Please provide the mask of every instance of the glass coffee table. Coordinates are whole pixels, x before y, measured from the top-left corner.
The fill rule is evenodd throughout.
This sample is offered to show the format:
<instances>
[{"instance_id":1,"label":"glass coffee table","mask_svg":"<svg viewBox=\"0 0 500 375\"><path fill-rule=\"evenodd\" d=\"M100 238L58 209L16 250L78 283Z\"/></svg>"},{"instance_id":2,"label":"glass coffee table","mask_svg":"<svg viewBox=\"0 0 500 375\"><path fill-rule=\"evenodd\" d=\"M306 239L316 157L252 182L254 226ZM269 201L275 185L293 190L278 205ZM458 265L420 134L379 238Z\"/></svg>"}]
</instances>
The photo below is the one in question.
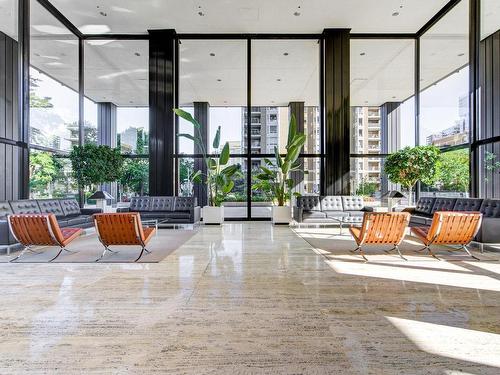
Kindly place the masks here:
<instances>
[{"instance_id":1,"label":"glass coffee table","mask_svg":"<svg viewBox=\"0 0 500 375\"><path fill-rule=\"evenodd\" d=\"M156 219L144 219L146 220L141 220L142 225L146 227L154 227L157 231L158 229L158 220Z\"/></svg>"}]
</instances>

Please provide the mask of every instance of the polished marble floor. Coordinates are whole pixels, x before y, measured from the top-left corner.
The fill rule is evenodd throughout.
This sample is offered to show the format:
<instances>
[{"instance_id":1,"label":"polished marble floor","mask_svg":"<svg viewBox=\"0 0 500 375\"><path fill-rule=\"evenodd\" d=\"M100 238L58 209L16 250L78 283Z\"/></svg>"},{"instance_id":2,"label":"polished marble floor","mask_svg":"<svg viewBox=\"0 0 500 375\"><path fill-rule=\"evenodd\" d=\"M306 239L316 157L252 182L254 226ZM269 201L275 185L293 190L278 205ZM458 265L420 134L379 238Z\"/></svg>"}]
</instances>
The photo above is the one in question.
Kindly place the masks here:
<instances>
[{"instance_id":1,"label":"polished marble floor","mask_svg":"<svg viewBox=\"0 0 500 375\"><path fill-rule=\"evenodd\" d=\"M483 262L420 260L406 262L392 259L364 263L354 257L331 257L312 247L289 228L272 226L264 222L227 224L222 227L201 227L199 233L159 264L0 264L1 281L0 304L0 374L342 374L500 374L500 256ZM311 235L326 235L313 231Z\"/></svg>"}]
</instances>

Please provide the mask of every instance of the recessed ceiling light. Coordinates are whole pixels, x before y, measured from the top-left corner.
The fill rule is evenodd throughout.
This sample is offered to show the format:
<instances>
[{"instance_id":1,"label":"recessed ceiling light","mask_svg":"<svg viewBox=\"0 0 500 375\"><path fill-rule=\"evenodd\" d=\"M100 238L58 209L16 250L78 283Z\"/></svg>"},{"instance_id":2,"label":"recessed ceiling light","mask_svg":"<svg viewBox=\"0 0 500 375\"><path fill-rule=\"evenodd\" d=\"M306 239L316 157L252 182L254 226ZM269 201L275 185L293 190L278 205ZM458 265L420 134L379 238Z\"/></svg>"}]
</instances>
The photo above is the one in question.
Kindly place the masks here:
<instances>
[{"instance_id":1,"label":"recessed ceiling light","mask_svg":"<svg viewBox=\"0 0 500 375\"><path fill-rule=\"evenodd\" d=\"M392 96L393 99L397 98L395 97L397 96Z\"/></svg>"},{"instance_id":2,"label":"recessed ceiling light","mask_svg":"<svg viewBox=\"0 0 500 375\"><path fill-rule=\"evenodd\" d=\"M214 57L215 55L216 57L215 53L210 53L210 56Z\"/></svg>"},{"instance_id":3,"label":"recessed ceiling light","mask_svg":"<svg viewBox=\"0 0 500 375\"><path fill-rule=\"evenodd\" d=\"M465 55L465 53L460 53L456 56L461 57Z\"/></svg>"},{"instance_id":4,"label":"recessed ceiling light","mask_svg":"<svg viewBox=\"0 0 500 375\"><path fill-rule=\"evenodd\" d=\"M393 17L398 16L399 16L400 13L399 12L395 12L391 14L393 15L391 16L395 16Z\"/></svg>"},{"instance_id":5,"label":"recessed ceiling light","mask_svg":"<svg viewBox=\"0 0 500 375\"><path fill-rule=\"evenodd\" d=\"M100 11L99 14L104 17L108 16L106 15L108 14L102 11Z\"/></svg>"},{"instance_id":6,"label":"recessed ceiling light","mask_svg":"<svg viewBox=\"0 0 500 375\"><path fill-rule=\"evenodd\" d=\"M129 101L130 104L134 103L132 102L134 101Z\"/></svg>"},{"instance_id":7,"label":"recessed ceiling light","mask_svg":"<svg viewBox=\"0 0 500 375\"><path fill-rule=\"evenodd\" d=\"M301 13L296 11L296 12L293 13L294 16L300 16L301 14Z\"/></svg>"},{"instance_id":8,"label":"recessed ceiling light","mask_svg":"<svg viewBox=\"0 0 500 375\"><path fill-rule=\"evenodd\" d=\"M224 102L225 103L227 103L226 99Z\"/></svg>"},{"instance_id":9,"label":"recessed ceiling light","mask_svg":"<svg viewBox=\"0 0 500 375\"><path fill-rule=\"evenodd\" d=\"M35 56L40 57L40 54L38 53L34 53Z\"/></svg>"},{"instance_id":10,"label":"recessed ceiling light","mask_svg":"<svg viewBox=\"0 0 500 375\"><path fill-rule=\"evenodd\" d=\"M219 79L216 80L219 82L221 82L223 80L219 78Z\"/></svg>"},{"instance_id":11,"label":"recessed ceiling light","mask_svg":"<svg viewBox=\"0 0 500 375\"><path fill-rule=\"evenodd\" d=\"M282 54L285 56L288 56L289 54L290 53L286 52Z\"/></svg>"},{"instance_id":12,"label":"recessed ceiling light","mask_svg":"<svg viewBox=\"0 0 500 375\"><path fill-rule=\"evenodd\" d=\"M360 56L364 56L367 54L365 52L361 52L360 55Z\"/></svg>"},{"instance_id":13,"label":"recessed ceiling light","mask_svg":"<svg viewBox=\"0 0 500 375\"><path fill-rule=\"evenodd\" d=\"M202 17L205 16L205 12L204 14L201 10L200 12L199 10L198 15Z\"/></svg>"},{"instance_id":14,"label":"recessed ceiling light","mask_svg":"<svg viewBox=\"0 0 500 375\"><path fill-rule=\"evenodd\" d=\"M276 81L281 82L281 79L279 78L276 79L278 80Z\"/></svg>"},{"instance_id":15,"label":"recessed ceiling light","mask_svg":"<svg viewBox=\"0 0 500 375\"><path fill-rule=\"evenodd\" d=\"M139 52L135 52L134 55L136 56L140 56L140 53Z\"/></svg>"}]
</instances>

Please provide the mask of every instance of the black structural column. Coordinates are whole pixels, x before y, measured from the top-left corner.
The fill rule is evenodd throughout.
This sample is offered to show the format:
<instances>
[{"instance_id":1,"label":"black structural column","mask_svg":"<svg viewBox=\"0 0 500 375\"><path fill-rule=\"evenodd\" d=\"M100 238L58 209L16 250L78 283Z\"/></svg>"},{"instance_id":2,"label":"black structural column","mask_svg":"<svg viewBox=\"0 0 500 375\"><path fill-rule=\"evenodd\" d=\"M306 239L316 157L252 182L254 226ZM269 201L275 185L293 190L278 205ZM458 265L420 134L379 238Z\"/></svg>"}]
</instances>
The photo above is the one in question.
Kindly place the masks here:
<instances>
[{"instance_id":1,"label":"black structural column","mask_svg":"<svg viewBox=\"0 0 500 375\"><path fill-rule=\"evenodd\" d=\"M305 125L304 127L305 121L304 102L289 102L289 109L290 119L292 115L294 115L297 123L297 131L300 133L304 133ZM303 191L304 174L299 171L292 173L291 177L294 181L294 187L292 191L302 193ZM302 172L304 169L305 160L302 166ZM308 137L308 140L312 138Z\"/></svg>"},{"instance_id":2,"label":"black structural column","mask_svg":"<svg viewBox=\"0 0 500 375\"><path fill-rule=\"evenodd\" d=\"M209 120L209 116L210 106L208 102L194 102L194 116L201 125L201 137L206 151L208 152L208 138ZM201 207L206 206L208 201L207 196L207 192L204 186L200 184L194 184L194 195L197 199L198 203ZM201 170L204 175L207 173L206 165L203 160L197 158L194 162L194 171ZM201 154L202 152L201 147L195 143L194 148L194 154Z\"/></svg>"},{"instance_id":3,"label":"black structural column","mask_svg":"<svg viewBox=\"0 0 500 375\"><path fill-rule=\"evenodd\" d=\"M175 164L174 160L175 144L175 120L173 110L175 106L176 78L176 46L178 42L175 30L170 29L166 30L149 30L149 132L150 136L149 141L149 183L150 195L174 195L175 189Z\"/></svg>"},{"instance_id":4,"label":"black structural column","mask_svg":"<svg viewBox=\"0 0 500 375\"><path fill-rule=\"evenodd\" d=\"M114 103L108 102L97 103L97 113L98 117L97 126L97 139L99 145L106 145L113 148L117 147L117 107ZM111 183L102 184L101 188L109 193L118 201L118 189L116 181Z\"/></svg>"},{"instance_id":5,"label":"black structural column","mask_svg":"<svg viewBox=\"0 0 500 375\"><path fill-rule=\"evenodd\" d=\"M381 154L389 154L398 150L401 145L401 117L400 102L386 102L380 107L381 119ZM389 182L386 175L382 173L381 182L381 192L383 194L390 190L395 190L398 186Z\"/></svg>"},{"instance_id":6,"label":"black structural column","mask_svg":"<svg viewBox=\"0 0 500 375\"><path fill-rule=\"evenodd\" d=\"M324 110L325 122L325 160L322 193L328 195L348 195L350 191L349 177L350 173L350 29L325 29L323 33L324 53Z\"/></svg>"}]
</instances>

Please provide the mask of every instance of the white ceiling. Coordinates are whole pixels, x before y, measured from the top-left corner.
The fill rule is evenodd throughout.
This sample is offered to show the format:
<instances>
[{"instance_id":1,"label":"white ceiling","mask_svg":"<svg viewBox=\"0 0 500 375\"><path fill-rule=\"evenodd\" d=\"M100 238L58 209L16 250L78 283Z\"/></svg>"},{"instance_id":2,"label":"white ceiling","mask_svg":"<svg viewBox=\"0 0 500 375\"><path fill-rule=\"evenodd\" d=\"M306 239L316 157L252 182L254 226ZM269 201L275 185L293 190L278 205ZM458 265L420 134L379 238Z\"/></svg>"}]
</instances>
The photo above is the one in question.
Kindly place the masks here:
<instances>
[{"instance_id":1,"label":"white ceiling","mask_svg":"<svg viewBox=\"0 0 500 375\"><path fill-rule=\"evenodd\" d=\"M354 32L367 32L414 33L445 5L448 0L319 0L300 1L280 0L143 0L91 0L79 1L77 6L75 0L52 0L53 5L84 33L145 33L148 29L163 28L172 28L181 33L213 33L218 32L251 33L318 33L329 27L349 27ZM294 16L297 11L301 16ZM398 11L398 16L391 15Z\"/></svg>"}]
</instances>

